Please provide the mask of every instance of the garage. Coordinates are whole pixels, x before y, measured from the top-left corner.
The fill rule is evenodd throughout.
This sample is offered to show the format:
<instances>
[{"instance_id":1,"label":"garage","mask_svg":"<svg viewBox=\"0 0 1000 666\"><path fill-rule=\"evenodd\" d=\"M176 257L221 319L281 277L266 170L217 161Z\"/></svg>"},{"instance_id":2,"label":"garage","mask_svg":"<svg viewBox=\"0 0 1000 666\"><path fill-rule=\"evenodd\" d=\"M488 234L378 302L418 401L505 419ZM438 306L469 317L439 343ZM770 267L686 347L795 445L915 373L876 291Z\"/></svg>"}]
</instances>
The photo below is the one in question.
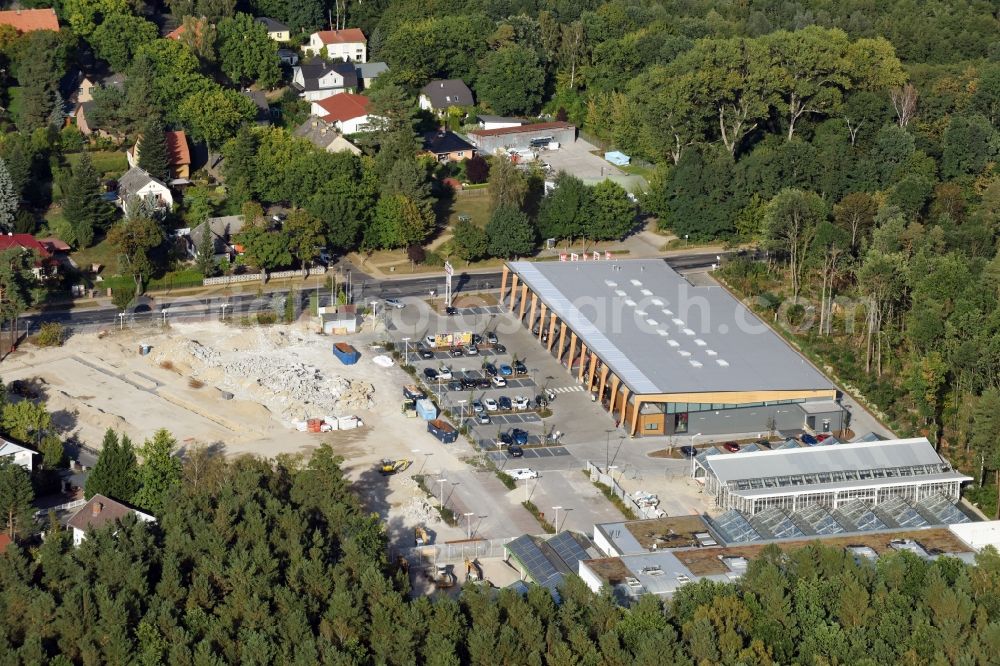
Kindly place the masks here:
<instances>
[{"instance_id":1,"label":"garage","mask_svg":"<svg viewBox=\"0 0 1000 666\"><path fill-rule=\"evenodd\" d=\"M543 148L552 143L557 143L561 145L572 144L576 139L576 126L560 121L553 121L505 128L473 130L468 133L469 140L483 153L492 154L499 150L529 150Z\"/></svg>"}]
</instances>

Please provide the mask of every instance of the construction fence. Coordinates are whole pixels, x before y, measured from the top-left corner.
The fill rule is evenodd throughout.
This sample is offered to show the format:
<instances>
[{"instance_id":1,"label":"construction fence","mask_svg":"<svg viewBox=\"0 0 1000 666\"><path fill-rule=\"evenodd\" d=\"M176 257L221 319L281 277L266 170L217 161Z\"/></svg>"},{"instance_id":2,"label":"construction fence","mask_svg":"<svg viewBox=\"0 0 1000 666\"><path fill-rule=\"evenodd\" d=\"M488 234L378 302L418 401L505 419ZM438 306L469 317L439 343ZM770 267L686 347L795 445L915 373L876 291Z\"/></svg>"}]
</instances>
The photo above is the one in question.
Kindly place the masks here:
<instances>
[{"instance_id":1,"label":"construction fence","mask_svg":"<svg viewBox=\"0 0 1000 666\"><path fill-rule=\"evenodd\" d=\"M461 564L467 559L471 560L495 558L502 558L506 556L504 546L514 540L514 536L498 539L474 539L440 543L401 549L396 549L392 554L394 559L402 557L408 561L411 565L447 563L448 564Z\"/></svg>"},{"instance_id":2,"label":"construction fence","mask_svg":"<svg viewBox=\"0 0 1000 666\"><path fill-rule=\"evenodd\" d=\"M604 471L589 460L587 462L587 470L590 476L591 481L602 485L609 488L612 494L622 500L626 506L630 509L638 516L642 518L655 518L661 516L662 512L654 507L646 506L642 506L633 499L618 483L611 474Z\"/></svg>"}]
</instances>

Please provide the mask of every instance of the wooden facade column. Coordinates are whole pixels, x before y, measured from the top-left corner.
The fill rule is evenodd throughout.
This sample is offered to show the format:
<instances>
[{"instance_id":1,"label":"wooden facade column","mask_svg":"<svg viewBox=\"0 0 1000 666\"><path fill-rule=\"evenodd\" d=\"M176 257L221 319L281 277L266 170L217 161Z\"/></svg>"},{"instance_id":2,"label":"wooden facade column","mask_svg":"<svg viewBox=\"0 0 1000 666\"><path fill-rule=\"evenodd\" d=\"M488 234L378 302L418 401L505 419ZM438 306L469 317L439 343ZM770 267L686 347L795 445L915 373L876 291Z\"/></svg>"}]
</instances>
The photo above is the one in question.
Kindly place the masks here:
<instances>
[{"instance_id":1,"label":"wooden facade column","mask_svg":"<svg viewBox=\"0 0 1000 666\"><path fill-rule=\"evenodd\" d=\"M514 309L515 298L519 280L519 277L515 272L512 277L512 284L510 294L510 298L509 309L512 313ZM502 301L500 305L503 305Z\"/></svg>"},{"instance_id":2,"label":"wooden facade column","mask_svg":"<svg viewBox=\"0 0 1000 666\"><path fill-rule=\"evenodd\" d=\"M581 348L580 361L577 380L578 379L582 384L585 368L587 361L587 357L589 350L586 344L581 344Z\"/></svg>"},{"instance_id":3,"label":"wooden facade column","mask_svg":"<svg viewBox=\"0 0 1000 666\"><path fill-rule=\"evenodd\" d=\"M623 387L623 395L621 408L619 416L617 415L616 421L621 422L625 421L629 395L630 395L630 391L627 385Z\"/></svg>"},{"instance_id":4,"label":"wooden facade column","mask_svg":"<svg viewBox=\"0 0 1000 666\"><path fill-rule=\"evenodd\" d=\"M636 395L631 421L628 433L630 437L635 437L641 407L643 403Z\"/></svg>"},{"instance_id":5,"label":"wooden facade column","mask_svg":"<svg viewBox=\"0 0 1000 666\"><path fill-rule=\"evenodd\" d=\"M618 392L620 385L620 378L616 375L614 375L611 384L611 398L609 404L609 412L613 419L615 416L615 409L618 397Z\"/></svg>"},{"instance_id":6,"label":"wooden facade column","mask_svg":"<svg viewBox=\"0 0 1000 666\"><path fill-rule=\"evenodd\" d=\"M593 392L593 387L596 369L597 359L597 355L591 352L587 385L587 392Z\"/></svg>"},{"instance_id":7,"label":"wooden facade column","mask_svg":"<svg viewBox=\"0 0 1000 666\"><path fill-rule=\"evenodd\" d=\"M538 339L540 344L545 331L545 325L547 310L547 306L544 302L541 303L539 319L538 320L538 330L539 328Z\"/></svg>"},{"instance_id":8,"label":"wooden facade column","mask_svg":"<svg viewBox=\"0 0 1000 666\"><path fill-rule=\"evenodd\" d=\"M537 295L533 291L531 297L531 303L529 315L527 323L527 327L529 332L531 331L534 323L534 319L538 302Z\"/></svg>"},{"instance_id":9,"label":"wooden facade column","mask_svg":"<svg viewBox=\"0 0 1000 666\"><path fill-rule=\"evenodd\" d=\"M547 348L549 352L551 352L555 339L555 328L557 317L555 313L551 313L550 318L550 323L549 328Z\"/></svg>"},{"instance_id":10,"label":"wooden facade column","mask_svg":"<svg viewBox=\"0 0 1000 666\"><path fill-rule=\"evenodd\" d=\"M565 339L567 328L565 322L560 322L559 348L558 349L557 360L561 361L563 356L565 352Z\"/></svg>"},{"instance_id":11,"label":"wooden facade column","mask_svg":"<svg viewBox=\"0 0 1000 666\"><path fill-rule=\"evenodd\" d=\"M572 365L576 349L576 345L577 339L576 333L571 331L570 345L569 350L569 354L567 360L567 372L572 375Z\"/></svg>"},{"instance_id":12,"label":"wooden facade column","mask_svg":"<svg viewBox=\"0 0 1000 666\"><path fill-rule=\"evenodd\" d=\"M609 371L609 367L605 364L601 370L601 374L598 393L598 401L602 401L607 378Z\"/></svg>"},{"instance_id":13,"label":"wooden facade column","mask_svg":"<svg viewBox=\"0 0 1000 666\"><path fill-rule=\"evenodd\" d=\"M498 301L499 305L503 306L506 294L506 288L508 280L510 273L510 269L505 263L502 270L502 275L501 280L499 297Z\"/></svg>"},{"instance_id":14,"label":"wooden facade column","mask_svg":"<svg viewBox=\"0 0 1000 666\"><path fill-rule=\"evenodd\" d=\"M528 295L528 284L522 284L520 300L519 316L519 320L523 320L527 305L528 301L527 295Z\"/></svg>"}]
</instances>

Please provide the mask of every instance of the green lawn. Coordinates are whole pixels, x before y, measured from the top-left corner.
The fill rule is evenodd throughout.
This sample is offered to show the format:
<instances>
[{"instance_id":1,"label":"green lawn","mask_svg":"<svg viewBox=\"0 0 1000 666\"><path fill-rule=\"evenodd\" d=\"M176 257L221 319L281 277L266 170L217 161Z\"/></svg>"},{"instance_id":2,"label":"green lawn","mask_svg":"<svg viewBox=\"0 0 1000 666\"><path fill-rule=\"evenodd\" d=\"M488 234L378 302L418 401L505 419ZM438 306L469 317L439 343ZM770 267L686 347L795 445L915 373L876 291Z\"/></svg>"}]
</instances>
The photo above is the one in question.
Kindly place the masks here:
<instances>
[{"instance_id":1,"label":"green lawn","mask_svg":"<svg viewBox=\"0 0 1000 666\"><path fill-rule=\"evenodd\" d=\"M492 211L489 195L478 193L474 195L456 195L448 207L446 213L446 220L449 227L457 222L460 215L468 215L477 226L484 227L488 221Z\"/></svg>"},{"instance_id":2,"label":"green lawn","mask_svg":"<svg viewBox=\"0 0 1000 666\"><path fill-rule=\"evenodd\" d=\"M98 263L106 267L103 272L106 276L111 274L117 270L117 263L115 250L111 244L106 240L102 239L99 243L91 247L71 253L72 258L82 270L87 270L94 263Z\"/></svg>"},{"instance_id":3,"label":"green lawn","mask_svg":"<svg viewBox=\"0 0 1000 666\"><path fill-rule=\"evenodd\" d=\"M94 151L89 153L96 170L104 177L117 178L129 168L126 156L124 152L116 151ZM81 158L82 153L75 153L66 155L66 160L74 168Z\"/></svg>"}]
</instances>

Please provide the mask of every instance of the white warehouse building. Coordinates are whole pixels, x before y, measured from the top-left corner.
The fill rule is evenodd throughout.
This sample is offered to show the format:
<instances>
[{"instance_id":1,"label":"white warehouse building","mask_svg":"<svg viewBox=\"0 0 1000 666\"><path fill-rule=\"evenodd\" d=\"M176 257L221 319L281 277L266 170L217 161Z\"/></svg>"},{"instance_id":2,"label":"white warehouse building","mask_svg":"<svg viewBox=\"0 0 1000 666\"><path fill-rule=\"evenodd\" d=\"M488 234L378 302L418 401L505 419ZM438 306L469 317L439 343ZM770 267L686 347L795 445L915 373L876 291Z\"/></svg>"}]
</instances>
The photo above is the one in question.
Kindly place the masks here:
<instances>
[{"instance_id":1,"label":"white warehouse building","mask_svg":"<svg viewBox=\"0 0 1000 666\"><path fill-rule=\"evenodd\" d=\"M706 493L715 497L715 504L724 509L735 509L750 515L772 508L796 511L812 505L820 505L835 510L852 501L859 500L874 506L896 497L914 504L938 494L954 501L959 500L961 484L973 480L953 469L924 437L884 441L859 442L820 446L704 456L697 460L696 478L704 479Z\"/></svg>"}]
</instances>

